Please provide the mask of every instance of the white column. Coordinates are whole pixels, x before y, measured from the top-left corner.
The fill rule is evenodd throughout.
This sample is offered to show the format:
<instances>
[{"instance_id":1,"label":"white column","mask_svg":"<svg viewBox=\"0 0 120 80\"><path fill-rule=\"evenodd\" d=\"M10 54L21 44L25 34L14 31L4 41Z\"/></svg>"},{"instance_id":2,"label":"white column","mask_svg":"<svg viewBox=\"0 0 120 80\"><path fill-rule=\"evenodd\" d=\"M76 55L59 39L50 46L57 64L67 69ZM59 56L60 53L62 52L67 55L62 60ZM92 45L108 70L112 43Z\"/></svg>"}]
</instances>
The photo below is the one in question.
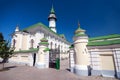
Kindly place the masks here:
<instances>
[{"instance_id":1,"label":"white column","mask_svg":"<svg viewBox=\"0 0 120 80\"><path fill-rule=\"evenodd\" d=\"M75 53L73 48L70 48L69 52L70 64L70 71L73 72L74 72L75 63L74 58L75 56L74 55Z\"/></svg>"},{"instance_id":2,"label":"white column","mask_svg":"<svg viewBox=\"0 0 120 80\"><path fill-rule=\"evenodd\" d=\"M88 41L88 37L86 36L79 36L74 39L75 41L74 42L75 56L75 72L77 75L84 76L88 76L89 72L88 74L89 59L89 55L88 51L86 47Z\"/></svg>"},{"instance_id":3,"label":"white column","mask_svg":"<svg viewBox=\"0 0 120 80\"><path fill-rule=\"evenodd\" d=\"M47 40L45 38L41 39L41 42L39 44L39 48L37 58L36 65L35 66L39 68L48 68L49 66L49 54L48 50L49 52L48 48L49 50L48 45L48 40Z\"/></svg>"}]
</instances>

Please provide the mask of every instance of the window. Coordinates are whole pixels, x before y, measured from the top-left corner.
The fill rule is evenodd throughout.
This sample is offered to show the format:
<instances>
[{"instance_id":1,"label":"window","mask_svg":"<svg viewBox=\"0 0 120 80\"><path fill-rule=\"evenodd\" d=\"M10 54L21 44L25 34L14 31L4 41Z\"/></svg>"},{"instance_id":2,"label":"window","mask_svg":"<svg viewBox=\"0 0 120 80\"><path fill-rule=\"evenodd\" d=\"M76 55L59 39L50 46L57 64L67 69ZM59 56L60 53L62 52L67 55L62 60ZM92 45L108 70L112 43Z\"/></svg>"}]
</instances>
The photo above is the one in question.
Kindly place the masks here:
<instances>
[{"instance_id":1,"label":"window","mask_svg":"<svg viewBox=\"0 0 120 80\"><path fill-rule=\"evenodd\" d=\"M52 42L50 44L52 50L52 48L53 43Z\"/></svg>"},{"instance_id":2,"label":"window","mask_svg":"<svg viewBox=\"0 0 120 80\"><path fill-rule=\"evenodd\" d=\"M30 44L31 42L31 47L29 48L33 48L34 40L32 38L31 40Z\"/></svg>"},{"instance_id":3,"label":"window","mask_svg":"<svg viewBox=\"0 0 120 80\"><path fill-rule=\"evenodd\" d=\"M15 47L16 41L17 40L13 39L13 47Z\"/></svg>"},{"instance_id":4,"label":"window","mask_svg":"<svg viewBox=\"0 0 120 80\"><path fill-rule=\"evenodd\" d=\"M55 44L55 50L57 47L56 42Z\"/></svg>"}]
</instances>

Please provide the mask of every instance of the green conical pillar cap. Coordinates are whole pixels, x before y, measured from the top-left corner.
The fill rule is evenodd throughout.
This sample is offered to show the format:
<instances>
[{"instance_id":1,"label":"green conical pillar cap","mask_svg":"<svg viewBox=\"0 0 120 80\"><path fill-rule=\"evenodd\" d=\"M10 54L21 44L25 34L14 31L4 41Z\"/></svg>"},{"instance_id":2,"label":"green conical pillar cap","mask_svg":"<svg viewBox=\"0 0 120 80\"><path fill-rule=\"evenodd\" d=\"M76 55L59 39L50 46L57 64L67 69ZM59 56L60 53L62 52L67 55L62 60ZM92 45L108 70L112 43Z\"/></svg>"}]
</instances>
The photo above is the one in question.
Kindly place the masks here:
<instances>
[{"instance_id":1,"label":"green conical pillar cap","mask_svg":"<svg viewBox=\"0 0 120 80\"><path fill-rule=\"evenodd\" d=\"M51 13L55 13L53 5L52 4Z\"/></svg>"},{"instance_id":2,"label":"green conical pillar cap","mask_svg":"<svg viewBox=\"0 0 120 80\"><path fill-rule=\"evenodd\" d=\"M80 27L80 23L78 21L78 28L75 32L75 36L85 36L86 34L85 35L85 30Z\"/></svg>"},{"instance_id":3,"label":"green conical pillar cap","mask_svg":"<svg viewBox=\"0 0 120 80\"><path fill-rule=\"evenodd\" d=\"M38 44L47 44L48 45L49 44L47 39L45 38L43 38L39 41L42 41Z\"/></svg>"}]
</instances>

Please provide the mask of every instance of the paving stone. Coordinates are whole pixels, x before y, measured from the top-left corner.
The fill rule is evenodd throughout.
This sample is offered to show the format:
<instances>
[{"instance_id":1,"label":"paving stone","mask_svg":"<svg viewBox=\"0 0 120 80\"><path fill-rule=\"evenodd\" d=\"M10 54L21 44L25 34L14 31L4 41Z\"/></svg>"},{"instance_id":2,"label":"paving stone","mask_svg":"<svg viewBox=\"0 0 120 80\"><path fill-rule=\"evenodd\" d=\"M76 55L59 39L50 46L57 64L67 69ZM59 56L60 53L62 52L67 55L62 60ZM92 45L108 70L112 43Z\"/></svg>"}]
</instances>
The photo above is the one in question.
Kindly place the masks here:
<instances>
[{"instance_id":1,"label":"paving stone","mask_svg":"<svg viewBox=\"0 0 120 80\"><path fill-rule=\"evenodd\" d=\"M5 67L6 67L10 70L0 71L0 80L116 80L118 79L110 78L105 78L97 76L90 76L86 77L82 76L78 76L68 71L63 69L59 70L54 69L50 68L46 69L39 69L35 67L32 67L23 65L11 64L7 63L6 65L5 63ZM2 64L0 64L0 68L2 68Z\"/></svg>"}]
</instances>

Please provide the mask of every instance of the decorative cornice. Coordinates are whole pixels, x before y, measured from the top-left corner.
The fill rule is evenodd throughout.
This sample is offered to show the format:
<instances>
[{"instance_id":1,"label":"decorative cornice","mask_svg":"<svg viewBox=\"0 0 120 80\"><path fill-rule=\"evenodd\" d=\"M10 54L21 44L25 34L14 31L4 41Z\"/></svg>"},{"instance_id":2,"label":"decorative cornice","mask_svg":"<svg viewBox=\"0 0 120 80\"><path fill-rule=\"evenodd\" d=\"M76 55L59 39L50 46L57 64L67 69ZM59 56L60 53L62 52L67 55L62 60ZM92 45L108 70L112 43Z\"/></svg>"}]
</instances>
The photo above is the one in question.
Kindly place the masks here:
<instances>
[{"instance_id":1,"label":"decorative cornice","mask_svg":"<svg viewBox=\"0 0 120 80\"><path fill-rule=\"evenodd\" d=\"M31 48L33 49L25 50L16 51L13 53L27 53L34 52L38 52L38 48Z\"/></svg>"}]
</instances>

